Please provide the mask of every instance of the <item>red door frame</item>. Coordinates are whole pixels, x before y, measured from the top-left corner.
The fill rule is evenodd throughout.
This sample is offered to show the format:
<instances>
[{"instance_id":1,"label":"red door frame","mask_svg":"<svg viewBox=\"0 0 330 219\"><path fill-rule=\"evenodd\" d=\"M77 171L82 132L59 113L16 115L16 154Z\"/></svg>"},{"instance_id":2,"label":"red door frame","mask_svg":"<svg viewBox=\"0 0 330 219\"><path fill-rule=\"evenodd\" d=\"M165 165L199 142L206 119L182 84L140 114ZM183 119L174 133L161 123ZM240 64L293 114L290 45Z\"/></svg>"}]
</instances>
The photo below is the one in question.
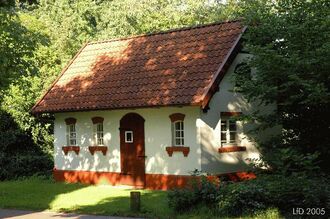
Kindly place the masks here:
<instances>
[{"instance_id":1,"label":"red door frame","mask_svg":"<svg viewBox=\"0 0 330 219\"><path fill-rule=\"evenodd\" d=\"M132 185L138 187L145 187L145 149L144 126L145 121L143 117L136 113L129 113L124 115L120 121L120 144L121 166L121 184ZM125 142L125 131L133 131L133 142L129 143Z\"/></svg>"}]
</instances>

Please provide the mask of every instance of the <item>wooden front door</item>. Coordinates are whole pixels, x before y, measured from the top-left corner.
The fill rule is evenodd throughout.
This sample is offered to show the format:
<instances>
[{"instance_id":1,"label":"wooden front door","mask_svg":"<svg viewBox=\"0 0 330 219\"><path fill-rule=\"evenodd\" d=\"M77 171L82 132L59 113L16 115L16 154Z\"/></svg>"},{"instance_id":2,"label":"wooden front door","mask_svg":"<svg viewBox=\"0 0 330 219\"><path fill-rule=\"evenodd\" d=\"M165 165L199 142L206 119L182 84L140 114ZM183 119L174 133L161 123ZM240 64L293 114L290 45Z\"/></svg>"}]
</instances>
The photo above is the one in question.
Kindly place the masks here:
<instances>
[{"instance_id":1,"label":"wooden front door","mask_svg":"<svg viewBox=\"0 0 330 219\"><path fill-rule=\"evenodd\" d=\"M145 187L145 155L144 124L144 120L139 114L133 113L127 113L120 121L120 143L121 165L121 183L128 185L133 185L137 187Z\"/></svg>"}]
</instances>

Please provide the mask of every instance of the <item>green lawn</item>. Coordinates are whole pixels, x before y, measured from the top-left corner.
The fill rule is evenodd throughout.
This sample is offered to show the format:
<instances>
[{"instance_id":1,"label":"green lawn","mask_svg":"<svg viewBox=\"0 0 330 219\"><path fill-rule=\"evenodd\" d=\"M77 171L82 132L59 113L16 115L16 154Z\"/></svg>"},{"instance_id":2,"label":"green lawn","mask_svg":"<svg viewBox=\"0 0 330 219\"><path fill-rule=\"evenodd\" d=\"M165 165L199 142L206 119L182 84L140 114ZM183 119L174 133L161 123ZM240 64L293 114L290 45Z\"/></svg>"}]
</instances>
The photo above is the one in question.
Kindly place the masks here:
<instances>
[{"instance_id":1,"label":"green lawn","mask_svg":"<svg viewBox=\"0 0 330 219\"><path fill-rule=\"evenodd\" d=\"M126 216L138 216L152 218L192 218L197 219L218 218L206 207L197 208L187 213L179 215L173 212L168 206L167 197L167 192L161 191L141 190L141 212L138 213L130 211L129 201L129 197L131 189L113 187L105 185L101 185L95 186L91 185L71 184L60 183L38 178L31 178L23 180L0 182L0 208L10 208L36 210L45 210L91 214ZM267 218L271 219L280 217L278 211L273 209L252 216L252 218ZM243 218L251 218L249 215Z\"/></svg>"},{"instance_id":2,"label":"green lawn","mask_svg":"<svg viewBox=\"0 0 330 219\"><path fill-rule=\"evenodd\" d=\"M135 213L130 211L129 201L129 197L131 189L113 187L104 185L94 186L89 186L78 184L74 184L56 183L50 180L43 180L36 178L30 178L30 179L18 181L10 181L0 182L0 208L30 209L35 210L46 209L54 211L74 212L81 213L109 215L134 216L163 217L170 217L172 214L167 205L166 192L160 191L141 190L141 213Z\"/></svg>"}]
</instances>

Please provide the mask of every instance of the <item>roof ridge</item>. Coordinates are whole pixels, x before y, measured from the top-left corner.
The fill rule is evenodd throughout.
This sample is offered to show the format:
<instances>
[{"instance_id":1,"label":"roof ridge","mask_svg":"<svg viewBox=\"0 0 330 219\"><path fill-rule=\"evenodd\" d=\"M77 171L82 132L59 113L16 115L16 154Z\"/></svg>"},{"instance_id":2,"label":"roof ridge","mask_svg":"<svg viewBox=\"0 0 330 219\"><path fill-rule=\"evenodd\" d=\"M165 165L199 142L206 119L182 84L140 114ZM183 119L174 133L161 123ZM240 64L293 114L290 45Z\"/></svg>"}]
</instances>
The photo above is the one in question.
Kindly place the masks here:
<instances>
[{"instance_id":1,"label":"roof ridge","mask_svg":"<svg viewBox=\"0 0 330 219\"><path fill-rule=\"evenodd\" d=\"M227 23L241 22L243 20L238 18L238 19L229 20L219 21L214 22L206 24L197 24L197 25L181 27L167 30L156 32L147 33L143 34L135 35L124 37L120 37L106 40L94 41L88 42L87 45L99 44L112 42L126 40L138 38L142 37L146 37L159 35L171 33L175 32L186 31L188 30L202 28L207 27L214 26Z\"/></svg>"}]
</instances>

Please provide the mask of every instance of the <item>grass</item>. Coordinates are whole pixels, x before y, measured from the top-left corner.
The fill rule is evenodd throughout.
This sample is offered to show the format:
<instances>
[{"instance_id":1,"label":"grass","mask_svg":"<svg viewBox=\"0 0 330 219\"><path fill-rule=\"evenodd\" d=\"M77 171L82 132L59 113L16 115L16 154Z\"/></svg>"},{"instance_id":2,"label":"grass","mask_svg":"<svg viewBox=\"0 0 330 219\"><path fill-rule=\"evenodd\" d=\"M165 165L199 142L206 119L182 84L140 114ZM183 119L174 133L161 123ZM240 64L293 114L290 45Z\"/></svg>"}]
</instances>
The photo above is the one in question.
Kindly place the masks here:
<instances>
[{"instance_id":1,"label":"grass","mask_svg":"<svg viewBox=\"0 0 330 219\"><path fill-rule=\"evenodd\" d=\"M103 185L94 186L90 185L59 183L49 179L44 179L33 177L28 179L13 181L8 181L0 182L0 208L8 208L34 210L48 210L60 212L71 212L89 214L94 214L120 216L135 216L151 218L166 218L191 219L223 218L218 216L207 207L198 207L189 212L179 215L172 211L168 206L167 193L163 191L139 190L133 190L141 192L141 212L130 212L129 199L131 189L114 187ZM267 209L269 210L250 216L244 216L244 218L264 218L273 219L281 217L279 213L276 209Z\"/></svg>"},{"instance_id":2,"label":"grass","mask_svg":"<svg viewBox=\"0 0 330 219\"><path fill-rule=\"evenodd\" d=\"M167 206L166 192L161 191L141 190L133 190L141 192L141 213L130 212L129 199L131 189L123 188L119 188L103 185L94 186L92 185L88 186L79 184L74 184L56 183L51 180L40 179L36 178L30 178L24 180L0 182L0 208L10 208L36 210L46 210L66 212L71 212L91 214L111 215L130 216L163 217L171 217L172 213Z\"/></svg>"}]
</instances>

